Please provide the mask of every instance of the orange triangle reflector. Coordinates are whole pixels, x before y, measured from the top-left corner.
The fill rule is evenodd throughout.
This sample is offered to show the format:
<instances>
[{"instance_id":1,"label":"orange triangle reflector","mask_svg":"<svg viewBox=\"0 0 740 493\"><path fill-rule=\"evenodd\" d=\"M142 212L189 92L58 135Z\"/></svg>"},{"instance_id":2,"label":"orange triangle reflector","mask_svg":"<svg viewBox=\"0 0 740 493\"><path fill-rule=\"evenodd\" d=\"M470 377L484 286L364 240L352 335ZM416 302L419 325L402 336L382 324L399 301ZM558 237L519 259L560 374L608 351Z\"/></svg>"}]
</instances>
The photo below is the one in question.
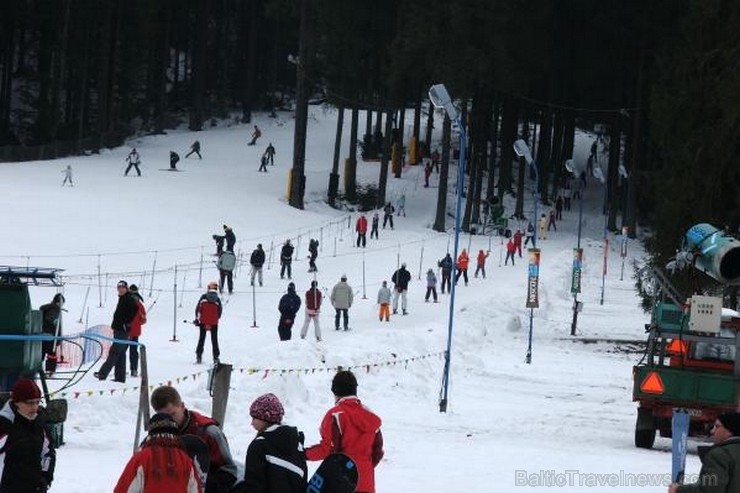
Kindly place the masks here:
<instances>
[{"instance_id":1,"label":"orange triangle reflector","mask_svg":"<svg viewBox=\"0 0 740 493\"><path fill-rule=\"evenodd\" d=\"M650 372L647 376L643 381L640 386L641 391L645 393L656 394L662 394L665 390L663 382L661 378L657 372Z\"/></svg>"}]
</instances>

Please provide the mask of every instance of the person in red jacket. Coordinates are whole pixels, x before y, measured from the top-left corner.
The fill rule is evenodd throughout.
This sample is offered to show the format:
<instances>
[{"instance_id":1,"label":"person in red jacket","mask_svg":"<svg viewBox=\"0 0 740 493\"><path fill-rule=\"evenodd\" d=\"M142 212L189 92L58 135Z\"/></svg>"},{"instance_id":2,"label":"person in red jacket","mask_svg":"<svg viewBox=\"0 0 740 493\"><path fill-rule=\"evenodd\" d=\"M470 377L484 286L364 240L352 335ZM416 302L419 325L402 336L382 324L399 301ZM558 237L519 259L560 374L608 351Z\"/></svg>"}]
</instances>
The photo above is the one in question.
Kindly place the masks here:
<instances>
[{"instance_id":1,"label":"person in red jacket","mask_svg":"<svg viewBox=\"0 0 740 493\"><path fill-rule=\"evenodd\" d=\"M358 235L357 238L356 246L365 248L366 244L367 220L366 215L361 215L358 219L356 223L356 231Z\"/></svg>"},{"instance_id":2,"label":"person in red jacket","mask_svg":"<svg viewBox=\"0 0 740 493\"><path fill-rule=\"evenodd\" d=\"M134 299L136 300L138 311L131 322L128 334L131 341L138 342L140 335L141 337L142 327L146 322L146 308L143 302L143 299L138 290L138 287L134 284L129 285L129 291ZM134 345L130 345L128 348L129 353L130 373L132 377L138 377L138 365L139 359L138 346Z\"/></svg>"},{"instance_id":3,"label":"person in red jacket","mask_svg":"<svg viewBox=\"0 0 740 493\"><path fill-rule=\"evenodd\" d=\"M320 307L322 302L322 294L320 290L317 286L317 281L313 280L311 283L311 287L305 294L305 321L300 333L301 339L305 339L310 321L313 319L315 335L317 342L321 342L321 332L319 322Z\"/></svg>"},{"instance_id":4,"label":"person in red jacket","mask_svg":"<svg viewBox=\"0 0 740 493\"><path fill-rule=\"evenodd\" d=\"M508 265L508 260L511 259L512 263L513 266L514 264L514 255L516 251L516 248L514 242L512 238L510 238L507 243L506 246L506 250L507 252L505 261L505 265Z\"/></svg>"},{"instance_id":5,"label":"person in red jacket","mask_svg":"<svg viewBox=\"0 0 740 493\"><path fill-rule=\"evenodd\" d=\"M124 469L114 489L114 493L128 493L132 492L151 493L157 493L166 491L188 493L202 493L203 489L196 466L178 437L178 430L177 425L169 414L157 413L150 419L148 427L148 435L144 440L139 449L130 459Z\"/></svg>"},{"instance_id":6,"label":"person in red jacket","mask_svg":"<svg viewBox=\"0 0 740 493\"><path fill-rule=\"evenodd\" d=\"M485 251L481 249L477 256L477 263L476 270L474 275L477 279L479 273L481 273L483 278L486 279L485 264L486 260L490 254L490 251Z\"/></svg>"},{"instance_id":7,"label":"person in red jacket","mask_svg":"<svg viewBox=\"0 0 740 493\"><path fill-rule=\"evenodd\" d=\"M171 416L177 425L177 435L193 435L201 439L207 446L210 458L210 464L207 471L207 478L205 482L205 493L228 493L237 479L237 468L232 457L227 439L216 421L195 411L186 408L177 390L170 386L160 386L153 391L150 398L151 407L158 413L165 413ZM176 490L158 490L162 491L178 491Z\"/></svg>"},{"instance_id":8,"label":"person in red jacket","mask_svg":"<svg viewBox=\"0 0 740 493\"><path fill-rule=\"evenodd\" d=\"M202 361L202 355L204 348L206 333L210 332L211 338L213 360L214 364L219 362L220 351L218 341L218 325L222 312L222 305L218 293L218 283L214 281L208 282L208 291L201 296L196 307L194 324L199 327L200 331L198 343L196 349L196 363L200 364Z\"/></svg>"},{"instance_id":9,"label":"person in red jacket","mask_svg":"<svg viewBox=\"0 0 740 493\"><path fill-rule=\"evenodd\" d=\"M359 477L355 493L375 493L375 481L374 470L384 455L382 434L380 428L382 422L379 417L363 405L357 396L357 381L353 373L345 370L337 372L332 381L331 389L335 398L335 406L328 410L323 419L320 428L321 442L306 449L306 458L310 461L321 461L331 453L340 452L351 457L357 465Z\"/></svg>"},{"instance_id":10,"label":"person in red jacket","mask_svg":"<svg viewBox=\"0 0 740 493\"><path fill-rule=\"evenodd\" d=\"M469 256L466 250L464 248L458 257L457 262L457 273L455 279L456 284L462 274L466 287L468 284L468 273L467 273L469 262Z\"/></svg>"}]
</instances>

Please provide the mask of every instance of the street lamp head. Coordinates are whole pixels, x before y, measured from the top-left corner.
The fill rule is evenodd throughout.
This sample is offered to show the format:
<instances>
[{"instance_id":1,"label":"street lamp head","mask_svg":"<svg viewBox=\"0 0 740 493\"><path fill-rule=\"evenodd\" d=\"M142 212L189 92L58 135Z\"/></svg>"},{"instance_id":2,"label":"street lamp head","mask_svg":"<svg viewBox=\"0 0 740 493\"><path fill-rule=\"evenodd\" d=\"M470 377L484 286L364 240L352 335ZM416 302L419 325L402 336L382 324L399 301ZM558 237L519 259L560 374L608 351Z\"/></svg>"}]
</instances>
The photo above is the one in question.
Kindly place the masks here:
<instances>
[{"instance_id":1,"label":"street lamp head","mask_svg":"<svg viewBox=\"0 0 740 493\"><path fill-rule=\"evenodd\" d=\"M525 141L521 139L517 139L513 144L513 148L518 157L523 157L527 163L527 164L531 164L533 161L533 159L529 148Z\"/></svg>"},{"instance_id":2,"label":"street lamp head","mask_svg":"<svg viewBox=\"0 0 740 493\"><path fill-rule=\"evenodd\" d=\"M451 120L455 121L458 117L458 113L444 84L436 84L431 87L428 92L430 100L435 107L444 109Z\"/></svg>"}]
</instances>

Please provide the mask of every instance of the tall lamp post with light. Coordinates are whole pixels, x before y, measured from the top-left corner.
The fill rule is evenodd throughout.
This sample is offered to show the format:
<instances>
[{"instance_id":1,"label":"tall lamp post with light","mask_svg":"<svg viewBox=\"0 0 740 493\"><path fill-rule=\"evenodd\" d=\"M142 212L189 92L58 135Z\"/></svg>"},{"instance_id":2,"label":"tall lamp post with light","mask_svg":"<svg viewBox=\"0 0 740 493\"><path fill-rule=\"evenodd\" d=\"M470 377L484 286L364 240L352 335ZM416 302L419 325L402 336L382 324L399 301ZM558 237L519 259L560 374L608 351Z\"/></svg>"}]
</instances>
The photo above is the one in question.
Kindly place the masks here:
<instances>
[{"instance_id":1,"label":"tall lamp post with light","mask_svg":"<svg viewBox=\"0 0 740 493\"><path fill-rule=\"evenodd\" d=\"M520 158L524 158L526 162L533 171L535 178L535 187L533 192L534 206L534 224L533 244L534 248L529 249L530 257L527 298L526 306L530 308L529 326L528 347L525 362L531 365L532 353L533 325L533 310L538 307L538 298L537 291L538 287L539 269L540 251L537 247L537 231L539 191L539 183L538 168L532 156L528 146L524 140L519 139L514 142L513 147L515 152Z\"/></svg>"},{"instance_id":2,"label":"tall lamp post with light","mask_svg":"<svg viewBox=\"0 0 740 493\"><path fill-rule=\"evenodd\" d=\"M457 180L455 229L453 253L455 261L457 261L460 231L462 196L465 172L466 148L466 133L459 117L459 113L454 105L448 92L443 84L438 84L431 87L428 92L430 100L435 107L444 109L447 115L458 127L460 138L460 147ZM445 355L445 362L441 395L439 404L440 412L447 412L450 366L451 356L451 348L456 290L456 283L452 282L450 293L447 345Z\"/></svg>"},{"instance_id":3,"label":"tall lamp post with light","mask_svg":"<svg viewBox=\"0 0 740 493\"><path fill-rule=\"evenodd\" d=\"M581 279L583 252L581 245L582 221L583 203L585 199L581 196L579 200L578 232L577 235L577 246L574 250L571 289L573 296L573 314L570 335L576 336L578 314L582 307L582 303L578 301L578 294L581 290ZM585 172L585 167L581 161L577 163L572 159L568 159L565 163L566 170L573 174L576 179L580 179L582 174Z\"/></svg>"}]
</instances>

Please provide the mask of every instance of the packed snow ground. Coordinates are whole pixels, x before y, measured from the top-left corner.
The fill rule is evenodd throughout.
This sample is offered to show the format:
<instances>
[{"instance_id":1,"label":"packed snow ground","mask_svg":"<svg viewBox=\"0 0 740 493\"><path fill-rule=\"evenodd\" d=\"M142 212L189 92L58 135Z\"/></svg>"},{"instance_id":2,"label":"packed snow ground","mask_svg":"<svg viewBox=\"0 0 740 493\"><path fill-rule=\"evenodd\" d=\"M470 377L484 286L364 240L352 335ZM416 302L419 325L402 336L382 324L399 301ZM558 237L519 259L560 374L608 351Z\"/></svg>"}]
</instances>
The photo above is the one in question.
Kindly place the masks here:
<instances>
[{"instance_id":1,"label":"packed snow ground","mask_svg":"<svg viewBox=\"0 0 740 493\"><path fill-rule=\"evenodd\" d=\"M432 188L424 189L422 167L407 167L401 179L389 178L389 199L406 194L407 217L397 217L395 230L386 229L364 249L354 248L355 213L330 209L324 202L333 152L336 113L311 106L306 155L306 210L289 208L285 196L293 143L292 119L286 113L275 119L257 116L263 135L256 146L246 146L252 125L220 125L201 132L171 131L168 135L133 139L127 146L85 157L0 165L0 222L6 235L0 253L0 264L65 268L65 335L111 321L118 278L138 284L150 311L141 341L148 347L150 384L169 382L177 386L189 407L211 413L205 365L194 365L197 330L182 320L192 320L195 303L209 280L216 279L211 238L226 223L234 229L244 265L236 272L236 292L225 307L220 327L221 361L235 366L224 429L236 460L242 462L253 435L247 408L254 398L265 392L276 392L286 407L285 421L305 431L308 445L318 442L318 422L333 402L329 388L333 367L351 367L358 373L360 398L382 417L386 455L376 472L378 492L533 491L663 491L670 469L670 441L658 438L655 451L638 450L632 445L636 406L631 401L631 367L641 355L617 351L614 343L582 344L569 337L571 316L570 273L577 228L578 202L541 244L540 308L534 310L533 363L524 364L530 311L525 308L527 258L517 259L516 266L501 266L503 244L499 237L461 235L461 248L471 247L470 285L457 288L448 413L438 411L449 308L447 294L437 304L424 302L425 274L452 246L452 235L432 232L438 175L432 174ZM125 385L95 380L91 372L79 384L63 390L70 406L52 492L110 492L131 452L134 442L139 379L129 377ZM604 305L599 305L602 265L603 187L592 179L584 193L583 241L585 252L579 337L640 340L648 317L640 311L633 287L631 262L644 254L636 243L630 242L622 281L618 237L610 237ZM307 246L309 237L321 239L317 280L328 291L345 272L356 293L348 333L333 331L333 310L325 301L321 317L324 342L297 338L305 314L301 309L290 343L277 341L277 304L288 283L278 278L277 250L287 237L298 247L293 277L301 296L308 287ZM377 322L376 292L382 280L389 280L399 262L406 262L412 274L408 316L393 316L390 323ZM258 242L273 253L254 306L248 281L248 256ZM203 159L182 159L179 173L166 172L169 150L176 150L183 158L194 139L201 141ZM142 154L143 177L123 177L124 160L132 145ZM477 250L491 248L486 279L472 279ZM259 158L269 141L277 147L276 164L258 174ZM359 183L377 182L379 164L359 162ZM51 300L53 289L31 288L34 308ZM579 135L575 159L586 159L592 137ZM73 166L75 187L61 187L63 167ZM698 458L689 456L688 473L698 472ZM210 362L210 344L207 340L204 361ZM531 215L531 194L524 201ZM179 342L170 342L175 328Z\"/></svg>"}]
</instances>

